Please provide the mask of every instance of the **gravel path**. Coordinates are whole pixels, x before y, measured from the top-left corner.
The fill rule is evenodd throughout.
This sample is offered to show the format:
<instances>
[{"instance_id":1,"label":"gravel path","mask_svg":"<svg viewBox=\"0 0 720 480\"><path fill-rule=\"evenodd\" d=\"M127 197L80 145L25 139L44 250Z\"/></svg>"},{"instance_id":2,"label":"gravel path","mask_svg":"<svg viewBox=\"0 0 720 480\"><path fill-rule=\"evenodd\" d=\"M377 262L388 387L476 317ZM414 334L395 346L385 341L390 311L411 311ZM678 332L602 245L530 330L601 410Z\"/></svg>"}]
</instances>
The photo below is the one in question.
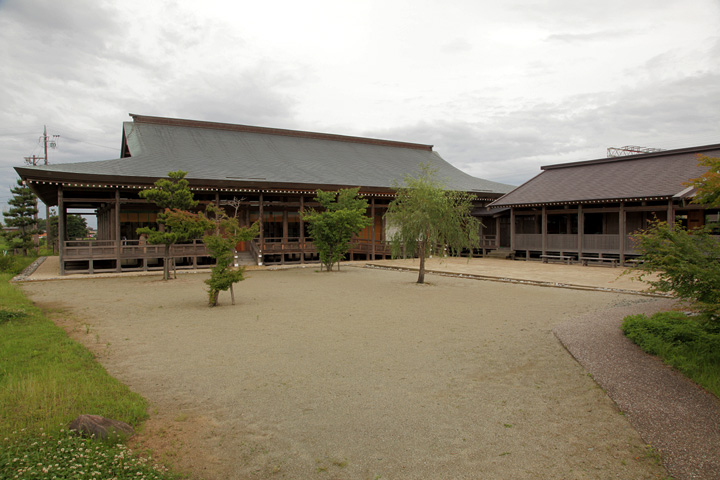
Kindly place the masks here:
<instances>
[{"instance_id":1,"label":"gravel path","mask_svg":"<svg viewBox=\"0 0 720 480\"><path fill-rule=\"evenodd\" d=\"M645 442L609 398L566 351L551 332L555 326L584 313L655 301L642 296L481 281L433 275L427 285L416 285L416 273L345 267L341 272L317 273L308 268L277 271L252 271L236 292L238 304L232 307L226 294L217 308L206 307L205 273L181 276L168 283L153 277L95 278L23 283L22 287L38 305L47 309L73 336L90 347L109 372L151 401L151 417L138 438L199 479L279 478L292 479L508 479L662 479L668 473L647 451Z\"/></svg>"},{"instance_id":2,"label":"gravel path","mask_svg":"<svg viewBox=\"0 0 720 480\"><path fill-rule=\"evenodd\" d=\"M594 312L555 327L553 331L568 350L608 394L646 441L661 452L664 465L676 479L701 479L716 480L720 478L720 401L671 368L665 365L656 357L646 354L623 335L619 327L624 317L632 314L656 312L673 306L669 299Z\"/></svg>"}]
</instances>

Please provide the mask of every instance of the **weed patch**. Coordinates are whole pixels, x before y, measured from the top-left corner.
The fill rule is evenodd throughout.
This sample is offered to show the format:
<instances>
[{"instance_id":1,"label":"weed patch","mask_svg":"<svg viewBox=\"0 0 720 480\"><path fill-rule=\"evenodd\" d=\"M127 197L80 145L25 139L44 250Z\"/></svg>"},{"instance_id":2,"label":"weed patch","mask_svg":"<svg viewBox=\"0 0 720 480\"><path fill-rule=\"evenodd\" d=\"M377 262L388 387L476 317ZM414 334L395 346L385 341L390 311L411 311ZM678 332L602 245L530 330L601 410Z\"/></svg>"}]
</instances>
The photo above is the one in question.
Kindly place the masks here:
<instances>
[{"instance_id":1,"label":"weed patch","mask_svg":"<svg viewBox=\"0 0 720 480\"><path fill-rule=\"evenodd\" d=\"M24 431L14 433L0 441L0 478L17 479L56 478L91 479L102 478L159 480L176 478L164 466L154 463L151 457L137 456L122 444L103 443L81 438L65 429L51 433L28 434Z\"/></svg>"}]
</instances>

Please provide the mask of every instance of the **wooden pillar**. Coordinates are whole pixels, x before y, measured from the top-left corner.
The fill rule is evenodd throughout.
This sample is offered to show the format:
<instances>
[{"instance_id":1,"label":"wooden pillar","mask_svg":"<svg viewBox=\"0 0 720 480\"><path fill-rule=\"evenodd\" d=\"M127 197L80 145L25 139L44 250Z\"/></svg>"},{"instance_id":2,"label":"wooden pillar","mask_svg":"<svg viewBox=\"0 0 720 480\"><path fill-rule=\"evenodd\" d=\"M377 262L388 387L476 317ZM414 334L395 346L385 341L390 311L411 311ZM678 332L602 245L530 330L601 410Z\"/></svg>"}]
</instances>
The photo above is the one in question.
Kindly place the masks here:
<instances>
[{"instance_id":1,"label":"wooden pillar","mask_svg":"<svg viewBox=\"0 0 720 480\"><path fill-rule=\"evenodd\" d=\"M582 204L578 204L578 258L583 256L584 240L584 217L583 208Z\"/></svg>"},{"instance_id":2,"label":"wooden pillar","mask_svg":"<svg viewBox=\"0 0 720 480\"><path fill-rule=\"evenodd\" d=\"M60 275L65 275L65 267L64 263L65 249L65 232L66 228L65 219L65 209L62 185L58 185L58 247L59 253Z\"/></svg>"},{"instance_id":3,"label":"wooden pillar","mask_svg":"<svg viewBox=\"0 0 720 480\"><path fill-rule=\"evenodd\" d=\"M541 223L542 247L542 255L547 255L547 239L548 241L547 234L548 234L547 230L547 210L546 206L542 206ZM562 251L561 254L562 256Z\"/></svg>"},{"instance_id":4,"label":"wooden pillar","mask_svg":"<svg viewBox=\"0 0 720 480\"><path fill-rule=\"evenodd\" d=\"M300 263L303 264L305 260L305 252L306 248L305 241L305 233L304 222L303 218L302 213L304 209L304 196L305 195L301 194L299 200L299 230L300 255Z\"/></svg>"},{"instance_id":5,"label":"wooden pillar","mask_svg":"<svg viewBox=\"0 0 720 480\"><path fill-rule=\"evenodd\" d=\"M264 209L263 207L264 199L262 191L260 191L259 196L259 251L259 258L255 260L257 260L258 265L262 265L263 261L262 257L264 249Z\"/></svg>"},{"instance_id":6,"label":"wooden pillar","mask_svg":"<svg viewBox=\"0 0 720 480\"><path fill-rule=\"evenodd\" d=\"M515 211L514 207L511 207L510 218L510 248L512 252L513 254L515 250L516 241L515 238Z\"/></svg>"},{"instance_id":7,"label":"wooden pillar","mask_svg":"<svg viewBox=\"0 0 720 480\"><path fill-rule=\"evenodd\" d=\"M219 208L220 206L220 195L219 191L216 191L215 196L215 206Z\"/></svg>"},{"instance_id":8,"label":"wooden pillar","mask_svg":"<svg viewBox=\"0 0 720 480\"><path fill-rule=\"evenodd\" d=\"M502 217L499 216L495 217L495 229L496 233L495 238L495 247L496 249L500 249L501 245L501 218Z\"/></svg>"},{"instance_id":9,"label":"wooden pillar","mask_svg":"<svg viewBox=\"0 0 720 480\"><path fill-rule=\"evenodd\" d=\"M668 200L667 221L668 225L672 226L675 222L674 221L674 206L672 198Z\"/></svg>"},{"instance_id":10,"label":"wooden pillar","mask_svg":"<svg viewBox=\"0 0 720 480\"><path fill-rule=\"evenodd\" d=\"M115 193L115 229L116 251L116 271L119 272L121 271L121 265L122 241L120 223L120 192L119 188L116 188Z\"/></svg>"},{"instance_id":11,"label":"wooden pillar","mask_svg":"<svg viewBox=\"0 0 720 480\"><path fill-rule=\"evenodd\" d=\"M282 237L281 252L288 244L288 214L287 207L284 207L283 212L283 218ZM283 251L281 254L281 264L285 264L285 257L286 255Z\"/></svg>"},{"instance_id":12,"label":"wooden pillar","mask_svg":"<svg viewBox=\"0 0 720 480\"><path fill-rule=\"evenodd\" d=\"M626 226L626 215L624 202L620 202L619 213L619 260L621 265L623 265L625 261L625 248Z\"/></svg>"},{"instance_id":13,"label":"wooden pillar","mask_svg":"<svg viewBox=\"0 0 720 480\"><path fill-rule=\"evenodd\" d=\"M370 259L375 261L376 257L376 237L375 226L376 222L375 215L375 197L372 197L370 206L371 210L371 229L370 233L371 237L371 248Z\"/></svg>"}]
</instances>

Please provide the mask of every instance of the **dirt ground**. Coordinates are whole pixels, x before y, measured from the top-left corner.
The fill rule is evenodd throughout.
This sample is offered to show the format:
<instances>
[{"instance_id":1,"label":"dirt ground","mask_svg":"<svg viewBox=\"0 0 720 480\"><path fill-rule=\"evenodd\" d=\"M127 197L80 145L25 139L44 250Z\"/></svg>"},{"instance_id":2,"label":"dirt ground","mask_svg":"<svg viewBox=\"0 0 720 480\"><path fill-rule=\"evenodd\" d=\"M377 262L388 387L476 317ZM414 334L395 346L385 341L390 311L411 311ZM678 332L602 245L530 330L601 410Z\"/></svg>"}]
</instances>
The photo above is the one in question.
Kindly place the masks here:
<instances>
[{"instance_id":1,"label":"dirt ground","mask_svg":"<svg viewBox=\"0 0 720 480\"><path fill-rule=\"evenodd\" d=\"M135 444L150 447L181 470L203 479L287 478L291 479L550 478L560 479L665 478L666 472L616 406L561 346L551 331L553 326L590 311L645 302L650 309L654 300L634 295L510 284L428 275L429 285L415 285L416 273L347 267L339 272L319 273L313 268L249 272L248 279L237 286L237 306L229 305L229 294L220 295L221 307L206 307L205 273L183 275L166 283L155 276L83 279L27 283L21 287L39 306L52 310L72 335L90 347L110 373L150 400L150 417Z\"/></svg>"}]
</instances>

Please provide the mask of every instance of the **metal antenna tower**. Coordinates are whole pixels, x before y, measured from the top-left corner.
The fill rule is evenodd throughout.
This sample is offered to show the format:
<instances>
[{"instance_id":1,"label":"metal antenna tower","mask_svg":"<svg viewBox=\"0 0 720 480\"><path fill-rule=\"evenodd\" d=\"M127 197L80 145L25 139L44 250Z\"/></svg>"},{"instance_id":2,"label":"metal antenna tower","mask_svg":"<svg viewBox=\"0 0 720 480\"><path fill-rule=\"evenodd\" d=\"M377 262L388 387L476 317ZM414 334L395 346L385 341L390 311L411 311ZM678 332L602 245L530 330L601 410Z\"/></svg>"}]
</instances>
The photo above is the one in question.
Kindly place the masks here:
<instances>
[{"instance_id":1,"label":"metal antenna tower","mask_svg":"<svg viewBox=\"0 0 720 480\"><path fill-rule=\"evenodd\" d=\"M649 153L653 153L663 151L665 149L647 147L643 147L631 145L627 145L622 147L611 147L607 148L607 157L617 157L628 156L638 154Z\"/></svg>"}]
</instances>

